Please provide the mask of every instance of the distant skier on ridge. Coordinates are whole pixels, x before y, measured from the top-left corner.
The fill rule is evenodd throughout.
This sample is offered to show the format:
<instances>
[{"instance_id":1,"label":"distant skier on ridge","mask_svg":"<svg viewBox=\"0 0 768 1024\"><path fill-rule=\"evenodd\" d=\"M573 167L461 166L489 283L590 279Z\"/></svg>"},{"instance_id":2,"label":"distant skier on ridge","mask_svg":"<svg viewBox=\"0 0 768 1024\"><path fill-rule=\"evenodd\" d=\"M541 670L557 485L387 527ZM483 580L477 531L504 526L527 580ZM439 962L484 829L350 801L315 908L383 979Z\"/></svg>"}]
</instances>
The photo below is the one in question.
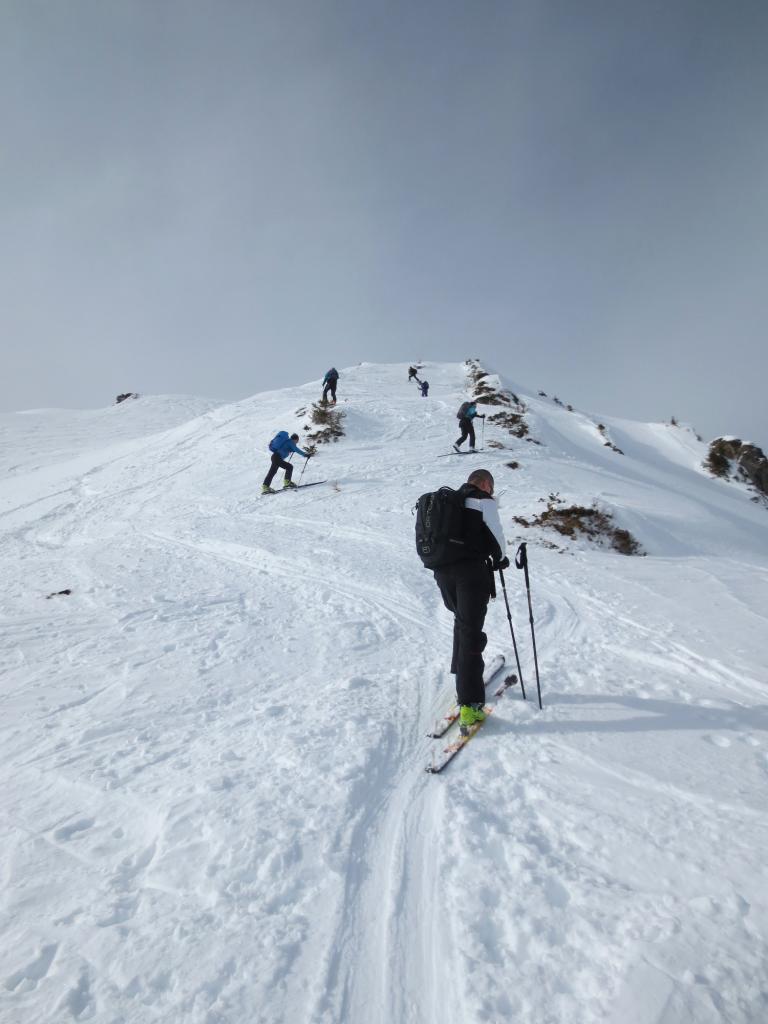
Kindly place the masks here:
<instances>
[{"instance_id":1,"label":"distant skier on ridge","mask_svg":"<svg viewBox=\"0 0 768 1024\"><path fill-rule=\"evenodd\" d=\"M425 380L420 382L421 397L428 397L429 387L429 382Z\"/></svg>"},{"instance_id":2,"label":"distant skier on ridge","mask_svg":"<svg viewBox=\"0 0 768 1024\"><path fill-rule=\"evenodd\" d=\"M475 451L475 434L472 419L477 418L485 419L485 415L479 415L477 411L476 403L471 401L465 401L460 407L457 413L461 435L453 445L456 452L459 452L461 444L468 438L470 443L469 451Z\"/></svg>"},{"instance_id":3,"label":"distant skier on ridge","mask_svg":"<svg viewBox=\"0 0 768 1024\"><path fill-rule=\"evenodd\" d=\"M323 381L323 388L322 401L327 403L327 397L329 390L332 397L331 404L335 405L337 400L336 395L336 390L339 374L335 368L331 367L324 376Z\"/></svg>"},{"instance_id":4,"label":"distant skier on ridge","mask_svg":"<svg viewBox=\"0 0 768 1024\"><path fill-rule=\"evenodd\" d=\"M283 485L284 489L296 488L297 485L292 482L293 465L286 460L291 453L296 453L308 459L312 456L300 449L296 443L299 439L299 435L295 433L289 436L287 431L280 431L269 443L268 447L272 454L270 468L262 484L262 494L276 493L271 486L272 481L278 469L282 468L285 472L285 477Z\"/></svg>"}]
</instances>

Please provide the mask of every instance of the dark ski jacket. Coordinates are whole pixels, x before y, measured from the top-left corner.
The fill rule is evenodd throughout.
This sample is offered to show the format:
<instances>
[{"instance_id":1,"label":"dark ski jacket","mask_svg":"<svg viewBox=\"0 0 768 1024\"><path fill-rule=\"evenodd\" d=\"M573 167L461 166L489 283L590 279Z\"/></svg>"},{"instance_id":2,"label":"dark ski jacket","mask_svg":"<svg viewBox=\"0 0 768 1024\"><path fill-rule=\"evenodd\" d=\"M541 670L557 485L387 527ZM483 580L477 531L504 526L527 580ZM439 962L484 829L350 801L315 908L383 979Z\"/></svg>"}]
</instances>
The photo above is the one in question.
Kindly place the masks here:
<instances>
[{"instance_id":1,"label":"dark ski jacket","mask_svg":"<svg viewBox=\"0 0 768 1024\"><path fill-rule=\"evenodd\" d=\"M338 380L339 374L337 370L332 367L325 375L323 379L323 384Z\"/></svg>"}]
</instances>

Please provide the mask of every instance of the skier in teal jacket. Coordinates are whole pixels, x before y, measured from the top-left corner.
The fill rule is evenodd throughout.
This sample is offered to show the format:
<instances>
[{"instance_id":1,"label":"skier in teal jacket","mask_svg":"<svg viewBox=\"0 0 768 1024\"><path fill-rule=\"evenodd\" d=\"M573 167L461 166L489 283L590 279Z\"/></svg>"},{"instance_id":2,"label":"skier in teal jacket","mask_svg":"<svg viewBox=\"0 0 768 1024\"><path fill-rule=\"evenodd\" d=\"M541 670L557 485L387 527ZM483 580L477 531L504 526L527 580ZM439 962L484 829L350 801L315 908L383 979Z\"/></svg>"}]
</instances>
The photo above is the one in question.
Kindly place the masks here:
<instances>
[{"instance_id":1,"label":"skier in teal jacket","mask_svg":"<svg viewBox=\"0 0 768 1024\"><path fill-rule=\"evenodd\" d=\"M328 391L330 391L332 400L331 404L336 404L336 391L339 375L338 371L333 367L325 374L323 381L323 390L322 401L327 402Z\"/></svg>"},{"instance_id":2,"label":"skier in teal jacket","mask_svg":"<svg viewBox=\"0 0 768 1024\"><path fill-rule=\"evenodd\" d=\"M475 418L486 418L478 414L476 404L468 401L462 404L457 414L461 431L461 435L452 447L459 453L461 444L468 438L470 444L469 451L475 451L475 434L472 420Z\"/></svg>"}]
</instances>

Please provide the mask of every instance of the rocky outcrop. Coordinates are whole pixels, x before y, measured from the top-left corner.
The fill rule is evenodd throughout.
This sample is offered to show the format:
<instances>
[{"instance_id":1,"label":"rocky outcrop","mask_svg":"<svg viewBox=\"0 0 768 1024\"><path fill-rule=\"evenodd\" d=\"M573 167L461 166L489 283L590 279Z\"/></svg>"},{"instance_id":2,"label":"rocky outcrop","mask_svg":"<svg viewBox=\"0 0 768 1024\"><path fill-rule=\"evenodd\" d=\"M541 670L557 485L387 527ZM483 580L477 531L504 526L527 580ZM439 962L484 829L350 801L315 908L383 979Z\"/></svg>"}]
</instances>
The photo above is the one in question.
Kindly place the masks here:
<instances>
[{"instance_id":1,"label":"rocky outcrop","mask_svg":"<svg viewBox=\"0 0 768 1024\"><path fill-rule=\"evenodd\" d=\"M710 442L708 453L704 463L705 468L714 475L722 478L739 480L748 484L764 497L768 497L768 460L760 447L733 437L719 437Z\"/></svg>"},{"instance_id":2,"label":"rocky outcrop","mask_svg":"<svg viewBox=\"0 0 768 1024\"><path fill-rule=\"evenodd\" d=\"M136 393L124 393L116 396L116 404L119 404L128 399L136 399L140 396Z\"/></svg>"},{"instance_id":3,"label":"rocky outcrop","mask_svg":"<svg viewBox=\"0 0 768 1024\"><path fill-rule=\"evenodd\" d=\"M529 429L524 416L528 409L516 394L491 382L491 375L483 369L479 361L470 359L466 361L469 377L473 387L472 401L477 405L486 405L502 407L502 411L488 415L488 422L505 429L515 437L539 444L535 439L528 437Z\"/></svg>"}]
</instances>

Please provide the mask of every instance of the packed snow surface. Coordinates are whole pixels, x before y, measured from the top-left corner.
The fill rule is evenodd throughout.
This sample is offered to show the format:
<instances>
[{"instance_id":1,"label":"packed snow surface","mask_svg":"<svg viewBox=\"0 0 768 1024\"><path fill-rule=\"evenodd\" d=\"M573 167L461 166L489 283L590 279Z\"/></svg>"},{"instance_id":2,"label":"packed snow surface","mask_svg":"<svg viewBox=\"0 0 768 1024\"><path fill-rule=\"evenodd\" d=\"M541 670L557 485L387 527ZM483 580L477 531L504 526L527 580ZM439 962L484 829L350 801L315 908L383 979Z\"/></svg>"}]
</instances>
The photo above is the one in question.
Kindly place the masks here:
<instances>
[{"instance_id":1,"label":"packed snow surface","mask_svg":"<svg viewBox=\"0 0 768 1024\"><path fill-rule=\"evenodd\" d=\"M683 427L594 418L508 384L528 406L529 442L487 424L482 455L440 458L456 437L455 409L470 394L465 365L427 364L428 400L407 382L407 365L365 365L343 370L338 391L346 436L321 448L303 476L327 484L261 499L269 439L278 429L302 430L320 381L223 406L197 399L156 396L89 413L46 410L0 417L1 818L0 1017L3 1023L196 1024L761 1024L768 1019L767 651L768 511L744 487L709 478L700 466L707 448ZM450 618L414 550L412 505L425 490L462 483L472 465L494 471L510 553L527 538L544 710L538 708L523 574L509 568L505 577L529 700L512 687L479 733L440 776L424 772L439 742L424 735L451 701ZM553 493L567 504L599 504L638 539L646 555L633 558L514 523L513 515L533 517ZM487 615L488 651L514 659L502 593Z\"/></svg>"}]
</instances>

